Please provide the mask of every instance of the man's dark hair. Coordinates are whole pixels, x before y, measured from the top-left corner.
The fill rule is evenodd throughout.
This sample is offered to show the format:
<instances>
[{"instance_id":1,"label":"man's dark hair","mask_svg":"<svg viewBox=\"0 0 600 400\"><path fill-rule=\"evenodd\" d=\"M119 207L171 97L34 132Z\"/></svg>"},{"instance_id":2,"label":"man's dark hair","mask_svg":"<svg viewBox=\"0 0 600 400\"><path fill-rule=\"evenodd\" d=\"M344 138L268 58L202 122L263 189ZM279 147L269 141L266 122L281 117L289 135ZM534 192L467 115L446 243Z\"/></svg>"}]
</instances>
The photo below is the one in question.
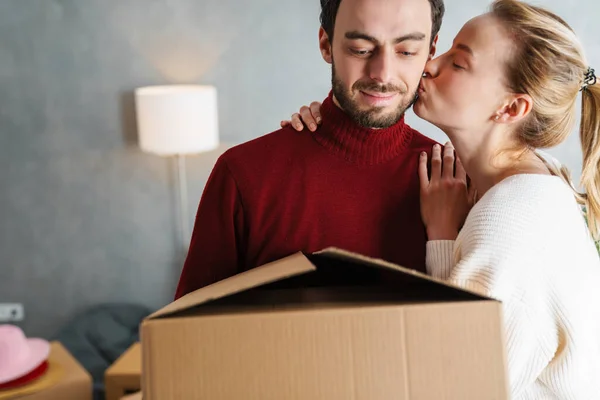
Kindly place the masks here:
<instances>
[{"instance_id":1,"label":"man's dark hair","mask_svg":"<svg viewBox=\"0 0 600 400\"><path fill-rule=\"evenodd\" d=\"M320 23L327 34L330 42L333 42L333 35L336 17L340 4L342 0L320 0L321 6ZM444 0L428 0L431 6L432 16L432 33L431 40L433 41L437 34L438 34L441 27L442 21L445 11Z\"/></svg>"}]
</instances>

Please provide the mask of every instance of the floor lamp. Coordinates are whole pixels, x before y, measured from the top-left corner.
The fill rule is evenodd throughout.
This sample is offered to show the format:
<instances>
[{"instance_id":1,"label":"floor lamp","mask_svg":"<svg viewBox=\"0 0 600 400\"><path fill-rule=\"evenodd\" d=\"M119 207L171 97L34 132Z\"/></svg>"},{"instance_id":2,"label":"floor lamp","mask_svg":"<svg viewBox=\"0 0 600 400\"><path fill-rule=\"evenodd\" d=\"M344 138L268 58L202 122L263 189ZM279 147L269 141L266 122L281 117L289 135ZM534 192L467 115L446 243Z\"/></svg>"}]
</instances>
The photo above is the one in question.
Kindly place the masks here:
<instances>
[{"instance_id":1,"label":"floor lamp","mask_svg":"<svg viewBox=\"0 0 600 400\"><path fill-rule=\"evenodd\" d=\"M196 85L168 85L166 86L152 86L139 88L135 91L136 109L140 148L145 152L162 156L173 157L177 159L179 198L180 205L179 210L181 237L186 253L190 234L188 214L188 203L187 182L185 160L186 155L197 154L213 150L219 146L217 100L217 92L215 87Z\"/></svg>"}]
</instances>

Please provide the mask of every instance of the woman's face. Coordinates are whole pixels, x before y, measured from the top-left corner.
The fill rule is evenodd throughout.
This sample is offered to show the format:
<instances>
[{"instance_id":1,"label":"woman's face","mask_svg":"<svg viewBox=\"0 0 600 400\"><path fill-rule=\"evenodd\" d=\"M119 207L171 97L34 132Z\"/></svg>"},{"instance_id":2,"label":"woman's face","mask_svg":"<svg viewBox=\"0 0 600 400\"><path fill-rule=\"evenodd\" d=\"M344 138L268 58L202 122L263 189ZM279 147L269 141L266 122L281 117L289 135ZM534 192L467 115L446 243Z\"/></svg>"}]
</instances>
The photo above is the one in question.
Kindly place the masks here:
<instances>
[{"instance_id":1,"label":"woman's face","mask_svg":"<svg viewBox=\"0 0 600 400\"><path fill-rule=\"evenodd\" d=\"M506 31L495 18L487 13L468 21L457 35L450 50L427 63L419 91L419 98L414 107L415 113L419 116L444 130L478 132L482 131L502 108L510 94L505 85L505 65L513 50L512 43Z\"/></svg>"}]
</instances>

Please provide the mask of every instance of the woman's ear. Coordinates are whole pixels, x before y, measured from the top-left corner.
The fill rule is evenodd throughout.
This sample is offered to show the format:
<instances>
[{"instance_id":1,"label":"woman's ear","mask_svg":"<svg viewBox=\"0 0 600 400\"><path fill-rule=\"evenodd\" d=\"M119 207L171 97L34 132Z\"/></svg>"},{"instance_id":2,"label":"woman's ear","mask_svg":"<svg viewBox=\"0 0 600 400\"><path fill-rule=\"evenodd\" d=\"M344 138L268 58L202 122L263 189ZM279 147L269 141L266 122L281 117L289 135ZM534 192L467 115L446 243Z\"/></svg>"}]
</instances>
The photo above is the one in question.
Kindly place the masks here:
<instances>
[{"instance_id":1,"label":"woman's ear","mask_svg":"<svg viewBox=\"0 0 600 400\"><path fill-rule=\"evenodd\" d=\"M319 33L319 45L321 53L323 58L327 63L332 64L333 60L332 55L332 45L327 34L324 29L320 26Z\"/></svg>"},{"instance_id":2,"label":"woman's ear","mask_svg":"<svg viewBox=\"0 0 600 400\"><path fill-rule=\"evenodd\" d=\"M523 94L512 95L512 96L502 109L497 112L494 119L496 122L509 123L516 123L520 122L527 117L532 110L533 104L533 99L529 95Z\"/></svg>"},{"instance_id":3,"label":"woman's ear","mask_svg":"<svg viewBox=\"0 0 600 400\"><path fill-rule=\"evenodd\" d=\"M524 94L515 95L515 96L507 108L508 119L507 122L519 122L528 116L531 111L533 106L533 102L532 98L528 95Z\"/></svg>"}]
</instances>

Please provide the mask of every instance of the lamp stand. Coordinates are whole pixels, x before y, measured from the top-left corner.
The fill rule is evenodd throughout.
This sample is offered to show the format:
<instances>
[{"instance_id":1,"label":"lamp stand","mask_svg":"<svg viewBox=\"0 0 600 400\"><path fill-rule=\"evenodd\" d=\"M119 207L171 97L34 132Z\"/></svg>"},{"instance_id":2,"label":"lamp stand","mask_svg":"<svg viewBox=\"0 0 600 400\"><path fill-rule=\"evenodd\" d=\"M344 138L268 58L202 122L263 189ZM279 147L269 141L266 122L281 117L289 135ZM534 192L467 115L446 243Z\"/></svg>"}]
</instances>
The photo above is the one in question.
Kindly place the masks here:
<instances>
[{"instance_id":1,"label":"lamp stand","mask_svg":"<svg viewBox=\"0 0 600 400\"><path fill-rule=\"evenodd\" d=\"M181 154L176 155L177 161L178 178L179 196L179 200L180 204L179 209L181 240L183 244L183 249L186 255L187 254L189 239L188 202L187 180L186 173L185 156Z\"/></svg>"}]
</instances>

